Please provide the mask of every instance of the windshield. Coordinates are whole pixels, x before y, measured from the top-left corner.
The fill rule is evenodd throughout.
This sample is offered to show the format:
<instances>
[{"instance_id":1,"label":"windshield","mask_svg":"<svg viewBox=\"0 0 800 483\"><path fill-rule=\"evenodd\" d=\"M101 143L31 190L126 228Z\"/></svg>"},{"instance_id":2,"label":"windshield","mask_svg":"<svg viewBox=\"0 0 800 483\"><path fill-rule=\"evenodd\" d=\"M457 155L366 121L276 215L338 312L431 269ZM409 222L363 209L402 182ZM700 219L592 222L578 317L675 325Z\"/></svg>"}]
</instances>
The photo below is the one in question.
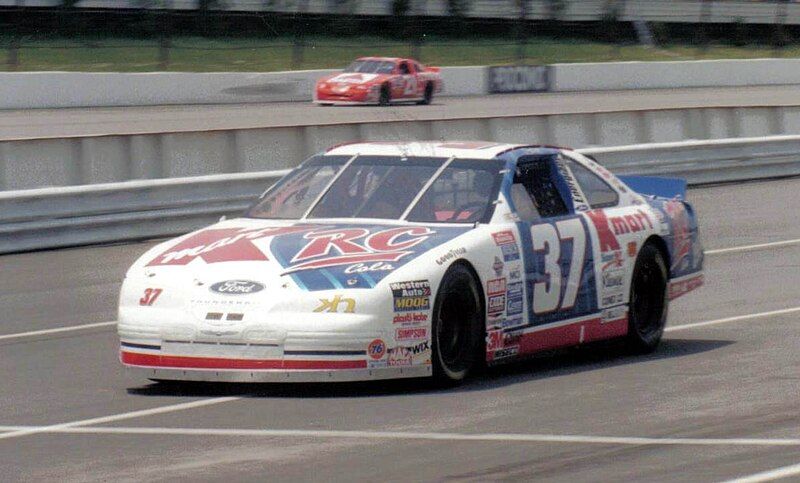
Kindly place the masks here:
<instances>
[{"instance_id":1,"label":"windshield","mask_svg":"<svg viewBox=\"0 0 800 483\"><path fill-rule=\"evenodd\" d=\"M258 218L283 219L297 219L303 216L344 164L352 156L316 156L311 158L271 187L258 203L249 210L247 216Z\"/></svg>"},{"instance_id":2,"label":"windshield","mask_svg":"<svg viewBox=\"0 0 800 483\"><path fill-rule=\"evenodd\" d=\"M339 173L350 158L346 156L318 156L310 159L278 183L249 211L248 216L259 218L300 219L310 209L307 219L340 218L401 219L408 211L407 220L417 222L442 223L462 223L487 222L491 217L501 178L502 162L497 160L453 160L442 170L448 159L439 157L357 156Z\"/></svg>"},{"instance_id":3,"label":"windshield","mask_svg":"<svg viewBox=\"0 0 800 483\"><path fill-rule=\"evenodd\" d=\"M389 61L369 60L356 60L347 67L343 72L371 73L384 74L391 74L394 68L394 63Z\"/></svg>"}]
</instances>

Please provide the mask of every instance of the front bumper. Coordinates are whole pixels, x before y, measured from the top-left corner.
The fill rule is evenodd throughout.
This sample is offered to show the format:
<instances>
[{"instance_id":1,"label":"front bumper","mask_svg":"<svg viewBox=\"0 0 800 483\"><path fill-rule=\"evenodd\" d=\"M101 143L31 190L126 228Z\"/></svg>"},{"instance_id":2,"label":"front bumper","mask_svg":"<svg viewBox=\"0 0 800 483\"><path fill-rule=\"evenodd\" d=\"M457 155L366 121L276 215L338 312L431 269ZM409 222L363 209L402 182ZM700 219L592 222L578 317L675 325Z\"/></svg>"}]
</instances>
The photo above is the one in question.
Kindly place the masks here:
<instances>
[{"instance_id":1,"label":"front bumper","mask_svg":"<svg viewBox=\"0 0 800 483\"><path fill-rule=\"evenodd\" d=\"M342 382L389 379L427 377L432 375L431 365L419 366L327 370L322 369L308 370L238 370L174 368L132 365L128 364L127 369L139 376L155 380L172 380L187 381L245 383L318 382Z\"/></svg>"},{"instance_id":2,"label":"front bumper","mask_svg":"<svg viewBox=\"0 0 800 483\"><path fill-rule=\"evenodd\" d=\"M346 92L336 92L330 89L318 89L315 93L313 102L326 104L349 105L374 104L378 104L378 96L377 91L373 91L369 90L365 91L352 89Z\"/></svg>"}]
</instances>

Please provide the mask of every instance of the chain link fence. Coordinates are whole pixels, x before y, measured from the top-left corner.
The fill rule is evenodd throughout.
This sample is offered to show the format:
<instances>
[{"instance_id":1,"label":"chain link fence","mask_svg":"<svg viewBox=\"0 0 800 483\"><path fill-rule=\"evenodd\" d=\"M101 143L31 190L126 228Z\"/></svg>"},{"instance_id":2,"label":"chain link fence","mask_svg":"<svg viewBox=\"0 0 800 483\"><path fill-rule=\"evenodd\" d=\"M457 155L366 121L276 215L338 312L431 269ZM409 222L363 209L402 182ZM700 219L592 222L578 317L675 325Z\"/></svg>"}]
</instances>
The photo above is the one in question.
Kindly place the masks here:
<instances>
[{"instance_id":1,"label":"chain link fence","mask_svg":"<svg viewBox=\"0 0 800 483\"><path fill-rule=\"evenodd\" d=\"M0 44L5 52L5 70L116 70L141 71L164 70L275 70L337 67L359 55L411 56L423 62L451 65L532 63L683 58L709 58L711 49L723 50L754 46L753 57L794 55L795 39L800 38L800 3L793 1L698 0L694 1L591 0L582 2L566 0L382 0L370 2L347 0L119 0L106 1L44 0L0 0ZM748 52L719 54L751 56ZM724 17L740 12L746 17Z\"/></svg>"}]
</instances>

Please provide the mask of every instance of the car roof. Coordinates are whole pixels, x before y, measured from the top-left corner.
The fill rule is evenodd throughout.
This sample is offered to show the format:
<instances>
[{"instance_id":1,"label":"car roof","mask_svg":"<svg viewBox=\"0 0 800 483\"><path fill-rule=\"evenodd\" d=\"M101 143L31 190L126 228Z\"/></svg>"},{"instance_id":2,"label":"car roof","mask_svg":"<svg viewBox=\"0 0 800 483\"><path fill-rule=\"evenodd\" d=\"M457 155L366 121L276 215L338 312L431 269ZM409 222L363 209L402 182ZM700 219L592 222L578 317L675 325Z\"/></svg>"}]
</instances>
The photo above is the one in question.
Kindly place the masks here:
<instances>
[{"instance_id":1,"label":"car roof","mask_svg":"<svg viewBox=\"0 0 800 483\"><path fill-rule=\"evenodd\" d=\"M392 57L376 57L369 56L365 57L360 57L355 60L360 61L384 61L395 62L401 60L411 60L409 59L400 58Z\"/></svg>"},{"instance_id":2,"label":"car roof","mask_svg":"<svg viewBox=\"0 0 800 483\"><path fill-rule=\"evenodd\" d=\"M493 159L503 153L517 149L539 147L529 145L502 143L487 141L447 141L393 142L357 142L338 145L331 148L324 154L329 155L377 155L423 157L453 157L469 159Z\"/></svg>"}]
</instances>

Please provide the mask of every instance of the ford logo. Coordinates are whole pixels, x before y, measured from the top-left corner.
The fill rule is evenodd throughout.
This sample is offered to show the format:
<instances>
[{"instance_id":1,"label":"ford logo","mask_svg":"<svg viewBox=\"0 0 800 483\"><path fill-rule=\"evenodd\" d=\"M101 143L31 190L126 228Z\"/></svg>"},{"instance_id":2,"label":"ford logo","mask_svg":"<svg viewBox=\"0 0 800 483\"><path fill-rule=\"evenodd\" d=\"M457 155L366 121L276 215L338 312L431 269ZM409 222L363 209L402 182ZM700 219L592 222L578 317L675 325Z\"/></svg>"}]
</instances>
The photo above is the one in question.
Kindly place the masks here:
<instances>
[{"instance_id":1,"label":"ford logo","mask_svg":"<svg viewBox=\"0 0 800 483\"><path fill-rule=\"evenodd\" d=\"M209 289L213 292L225 295L245 295L258 292L264 289L264 285L256 282L244 280L229 280L216 283L210 286Z\"/></svg>"}]
</instances>

